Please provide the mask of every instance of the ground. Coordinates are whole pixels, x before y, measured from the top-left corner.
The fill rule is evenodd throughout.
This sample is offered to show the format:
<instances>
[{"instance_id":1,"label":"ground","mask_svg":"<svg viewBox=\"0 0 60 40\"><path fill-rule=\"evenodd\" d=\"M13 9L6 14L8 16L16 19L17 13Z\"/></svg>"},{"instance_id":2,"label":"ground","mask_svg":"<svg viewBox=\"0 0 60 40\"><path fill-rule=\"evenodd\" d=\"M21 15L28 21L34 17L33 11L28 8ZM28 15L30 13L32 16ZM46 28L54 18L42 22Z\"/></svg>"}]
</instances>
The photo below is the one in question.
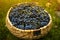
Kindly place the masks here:
<instances>
[{"instance_id":1,"label":"ground","mask_svg":"<svg viewBox=\"0 0 60 40\"><path fill-rule=\"evenodd\" d=\"M18 38L11 34L9 30L7 28L5 24L5 20L7 12L11 6L12 6L18 3L25 2L38 2L40 6L41 6L47 10L51 15L52 17L52 22L53 20L52 24L52 28L48 34L42 38L38 39L41 40L60 40L60 17L57 16L55 12L56 8L58 5L56 1L57 0L46 1L48 0L41 0L43 1L39 0L23 0L25 1L21 0L0 0L0 40L22 40ZM48 5L48 3L49 3L49 4ZM47 5L49 6L46 6Z\"/></svg>"}]
</instances>

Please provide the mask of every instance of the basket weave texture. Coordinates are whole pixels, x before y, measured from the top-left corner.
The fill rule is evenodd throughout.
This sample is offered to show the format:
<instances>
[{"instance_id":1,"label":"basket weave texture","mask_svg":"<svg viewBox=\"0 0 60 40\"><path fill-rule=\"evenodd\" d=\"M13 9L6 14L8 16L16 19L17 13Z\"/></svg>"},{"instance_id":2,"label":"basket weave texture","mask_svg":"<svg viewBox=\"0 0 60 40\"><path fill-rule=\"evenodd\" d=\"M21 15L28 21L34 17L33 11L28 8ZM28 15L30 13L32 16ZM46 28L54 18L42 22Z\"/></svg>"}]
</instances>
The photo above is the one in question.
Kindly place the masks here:
<instances>
[{"instance_id":1,"label":"basket weave texture","mask_svg":"<svg viewBox=\"0 0 60 40\"><path fill-rule=\"evenodd\" d=\"M9 18L9 14L11 10L13 7L11 7L7 13L6 20L6 25L10 32L14 35L19 38L25 38L30 39L28 38L33 39L37 39L42 37L47 34L50 30L52 26L51 27L52 23L52 19L50 15L51 14L48 14L50 18L50 19L49 23L45 26L41 28L34 30L25 30L19 29L13 26L10 21ZM36 34L37 33L39 34Z\"/></svg>"}]
</instances>

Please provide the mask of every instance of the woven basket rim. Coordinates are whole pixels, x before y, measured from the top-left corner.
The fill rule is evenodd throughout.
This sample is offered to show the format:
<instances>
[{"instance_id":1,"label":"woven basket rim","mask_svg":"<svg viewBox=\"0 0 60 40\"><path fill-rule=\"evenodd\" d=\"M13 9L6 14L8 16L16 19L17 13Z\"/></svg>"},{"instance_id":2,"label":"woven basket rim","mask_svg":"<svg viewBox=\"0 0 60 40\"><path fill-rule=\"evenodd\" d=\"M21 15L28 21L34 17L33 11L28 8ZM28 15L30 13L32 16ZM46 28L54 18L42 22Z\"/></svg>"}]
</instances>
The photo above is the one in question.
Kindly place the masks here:
<instances>
[{"instance_id":1,"label":"woven basket rim","mask_svg":"<svg viewBox=\"0 0 60 40\"><path fill-rule=\"evenodd\" d=\"M50 20L48 24L38 29L37 29L25 30L17 28L16 27L12 25L11 21L9 19L9 14L11 9L13 9L13 7L12 7L8 10L7 15L6 17L10 25L13 26L14 29L22 31L28 31L26 32L30 31L34 31L46 28L47 27L51 24L52 20L52 18L50 14L45 10L43 11L47 12L50 18ZM20 4L19 2L18 6Z\"/></svg>"}]
</instances>

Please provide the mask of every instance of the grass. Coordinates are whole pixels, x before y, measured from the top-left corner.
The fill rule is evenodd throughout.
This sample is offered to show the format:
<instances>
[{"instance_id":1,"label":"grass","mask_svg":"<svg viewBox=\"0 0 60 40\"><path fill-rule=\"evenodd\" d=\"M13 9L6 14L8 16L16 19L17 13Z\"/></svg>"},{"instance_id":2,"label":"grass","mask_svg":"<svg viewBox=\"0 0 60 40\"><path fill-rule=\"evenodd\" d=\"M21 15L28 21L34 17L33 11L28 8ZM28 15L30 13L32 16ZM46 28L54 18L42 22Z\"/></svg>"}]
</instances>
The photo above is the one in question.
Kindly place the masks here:
<instances>
[{"instance_id":1,"label":"grass","mask_svg":"<svg viewBox=\"0 0 60 40\"><path fill-rule=\"evenodd\" d=\"M32 0L27 1L29 0L0 0L0 40L22 40L18 38L11 34L9 30L6 28L5 24L5 20L7 12L11 6L12 6L18 3L25 2L38 2L40 6L41 5L43 7L51 14L53 23L52 26L52 28L48 34L42 38L38 39L41 40L60 40L60 20L58 16L57 18L57 14L56 16L54 9L55 11L57 4L56 0L51 0L51 4L53 4L49 7L46 7L45 4L49 1L45 0L41 0L43 1L39 0L41 1L35 0L30 1ZM56 25L57 27L58 28L55 27Z\"/></svg>"}]
</instances>

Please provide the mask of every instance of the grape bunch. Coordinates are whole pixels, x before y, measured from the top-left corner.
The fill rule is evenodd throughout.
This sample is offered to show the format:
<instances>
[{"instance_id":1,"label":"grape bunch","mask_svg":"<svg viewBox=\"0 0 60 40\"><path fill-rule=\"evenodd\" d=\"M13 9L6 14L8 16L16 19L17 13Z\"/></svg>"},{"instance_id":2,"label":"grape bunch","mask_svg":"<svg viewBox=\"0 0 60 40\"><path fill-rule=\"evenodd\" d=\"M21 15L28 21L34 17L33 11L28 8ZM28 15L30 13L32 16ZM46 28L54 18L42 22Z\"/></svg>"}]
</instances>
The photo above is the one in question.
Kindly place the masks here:
<instances>
[{"instance_id":1,"label":"grape bunch","mask_svg":"<svg viewBox=\"0 0 60 40\"><path fill-rule=\"evenodd\" d=\"M13 10L12 8L9 14L9 18L10 20L13 25L14 26L20 29L27 30L35 29L39 29L39 28L44 26L48 24L50 20L48 13L44 11L44 9L39 6L27 4L28 5L22 4L19 5L14 7L13 6Z\"/></svg>"}]
</instances>

